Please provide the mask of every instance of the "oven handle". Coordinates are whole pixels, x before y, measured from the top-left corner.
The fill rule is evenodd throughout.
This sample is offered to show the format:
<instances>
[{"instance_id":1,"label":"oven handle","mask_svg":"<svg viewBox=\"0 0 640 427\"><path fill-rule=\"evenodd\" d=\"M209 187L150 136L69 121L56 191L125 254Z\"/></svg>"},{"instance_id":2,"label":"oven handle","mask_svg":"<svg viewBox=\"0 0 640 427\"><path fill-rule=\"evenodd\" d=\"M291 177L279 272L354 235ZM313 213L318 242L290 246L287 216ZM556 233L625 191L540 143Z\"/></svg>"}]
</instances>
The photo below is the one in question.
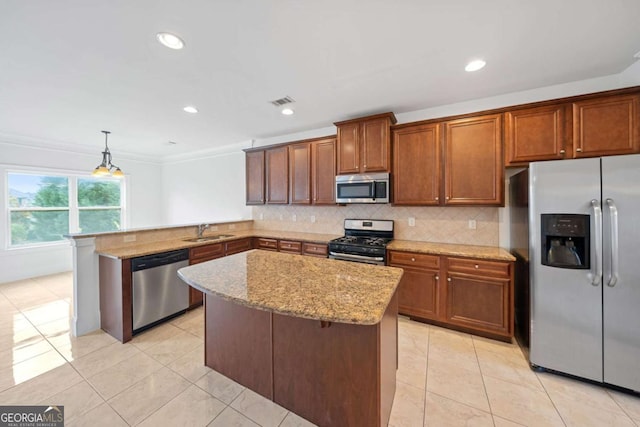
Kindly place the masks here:
<instances>
[{"instance_id":1,"label":"oven handle","mask_svg":"<svg viewBox=\"0 0 640 427\"><path fill-rule=\"evenodd\" d=\"M329 254L336 259L349 260L367 262L371 263L372 262L383 262L385 258L381 257L372 257L352 254L338 253L330 251Z\"/></svg>"}]
</instances>

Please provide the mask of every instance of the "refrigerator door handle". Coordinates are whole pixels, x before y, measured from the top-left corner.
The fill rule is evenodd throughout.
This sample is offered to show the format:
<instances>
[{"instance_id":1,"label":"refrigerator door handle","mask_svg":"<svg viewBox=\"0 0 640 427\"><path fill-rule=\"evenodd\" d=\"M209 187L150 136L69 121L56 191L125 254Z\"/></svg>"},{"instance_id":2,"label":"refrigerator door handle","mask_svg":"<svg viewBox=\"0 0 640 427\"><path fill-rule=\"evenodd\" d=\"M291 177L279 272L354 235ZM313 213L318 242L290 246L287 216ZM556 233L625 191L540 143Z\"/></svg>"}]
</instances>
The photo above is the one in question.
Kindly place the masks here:
<instances>
[{"instance_id":1,"label":"refrigerator door handle","mask_svg":"<svg viewBox=\"0 0 640 427\"><path fill-rule=\"evenodd\" d=\"M597 286L601 283L601 279L603 274L602 251L602 211L600 207L600 202L596 199L590 201L594 212L595 230L595 258L596 270L591 283L593 286Z\"/></svg>"},{"instance_id":2,"label":"refrigerator door handle","mask_svg":"<svg viewBox=\"0 0 640 427\"><path fill-rule=\"evenodd\" d=\"M607 206L609 210L610 222L609 222L611 238L611 276L607 284L610 287L614 287L618 280L618 266L619 262L618 241L618 211L613 199L608 198L606 201Z\"/></svg>"}]
</instances>

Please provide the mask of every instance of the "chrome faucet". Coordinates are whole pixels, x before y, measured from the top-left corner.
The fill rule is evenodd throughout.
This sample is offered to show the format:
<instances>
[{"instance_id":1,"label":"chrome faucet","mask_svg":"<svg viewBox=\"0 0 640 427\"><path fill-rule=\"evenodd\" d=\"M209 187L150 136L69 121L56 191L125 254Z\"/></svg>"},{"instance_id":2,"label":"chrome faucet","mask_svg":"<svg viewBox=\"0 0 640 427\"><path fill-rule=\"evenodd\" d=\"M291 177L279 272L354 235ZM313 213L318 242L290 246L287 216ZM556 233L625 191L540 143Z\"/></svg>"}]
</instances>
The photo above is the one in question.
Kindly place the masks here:
<instances>
[{"instance_id":1,"label":"chrome faucet","mask_svg":"<svg viewBox=\"0 0 640 427\"><path fill-rule=\"evenodd\" d=\"M199 224L198 227L198 233L197 238L202 238L203 233L206 229L210 227L210 224Z\"/></svg>"}]
</instances>

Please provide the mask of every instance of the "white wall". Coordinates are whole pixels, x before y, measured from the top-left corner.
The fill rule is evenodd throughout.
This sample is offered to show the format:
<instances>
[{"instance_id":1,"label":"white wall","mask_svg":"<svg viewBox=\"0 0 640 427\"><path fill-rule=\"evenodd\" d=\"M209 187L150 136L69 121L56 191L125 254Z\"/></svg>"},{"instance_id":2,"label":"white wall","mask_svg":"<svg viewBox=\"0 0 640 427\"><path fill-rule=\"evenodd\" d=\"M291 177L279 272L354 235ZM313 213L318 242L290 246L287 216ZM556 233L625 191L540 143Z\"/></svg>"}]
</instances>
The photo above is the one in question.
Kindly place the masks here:
<instances>
[{"instance_id":1,"label":"white wall","mask_svg":"<svg viewBox=\"0 0 640 427\"><path fill-rule=\"evenodd\" d=\"M100 146L92 154L18 144L3 138L0 143L0 205L6 207L6 171L27 168L52 172L70 173L89 172L101 161ZM114 161L126 173L126 228L132 228L163 224L161 176L161 165L114 156ZM72 266L70 243L66 242L36 248L8 249L8 218L6 214L0 218L0 283L71 270Z\"/></svg>"},{"instance_id":2,"label":"white wall","mask_svg":"<svg viewBox=\"0 0 640 427\"><path fill-rule=\"evenodd\" d=\"M235 147L231 152L203 155L191 160L169 161L164 164L162 177L164 222L168 224L179 224L247 219L251 219L251 209L245 205L245 156L240 147Z\"/></svg>"}]
</instances>

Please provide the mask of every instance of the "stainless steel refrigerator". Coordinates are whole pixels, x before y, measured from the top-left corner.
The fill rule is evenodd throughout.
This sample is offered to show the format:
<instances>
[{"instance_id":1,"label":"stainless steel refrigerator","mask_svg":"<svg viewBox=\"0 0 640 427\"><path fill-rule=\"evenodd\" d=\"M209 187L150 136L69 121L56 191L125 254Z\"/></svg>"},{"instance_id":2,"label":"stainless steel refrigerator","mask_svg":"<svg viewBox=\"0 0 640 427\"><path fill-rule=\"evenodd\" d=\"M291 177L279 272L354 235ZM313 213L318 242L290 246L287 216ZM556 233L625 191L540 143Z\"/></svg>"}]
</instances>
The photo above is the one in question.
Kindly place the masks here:
<instances>
[{"instance_id":1,"label":"stainless steel refrigerator","mask_svg":"<svg viewBox=\"0 0 640 427\"><path fill-rule=\"evenodd\" d=\"M529 356L531 365L633 390L640 391L640 155L606 157L531 163L529 171L529 257L531 311Z\"/></svg>"}]
</instances>

